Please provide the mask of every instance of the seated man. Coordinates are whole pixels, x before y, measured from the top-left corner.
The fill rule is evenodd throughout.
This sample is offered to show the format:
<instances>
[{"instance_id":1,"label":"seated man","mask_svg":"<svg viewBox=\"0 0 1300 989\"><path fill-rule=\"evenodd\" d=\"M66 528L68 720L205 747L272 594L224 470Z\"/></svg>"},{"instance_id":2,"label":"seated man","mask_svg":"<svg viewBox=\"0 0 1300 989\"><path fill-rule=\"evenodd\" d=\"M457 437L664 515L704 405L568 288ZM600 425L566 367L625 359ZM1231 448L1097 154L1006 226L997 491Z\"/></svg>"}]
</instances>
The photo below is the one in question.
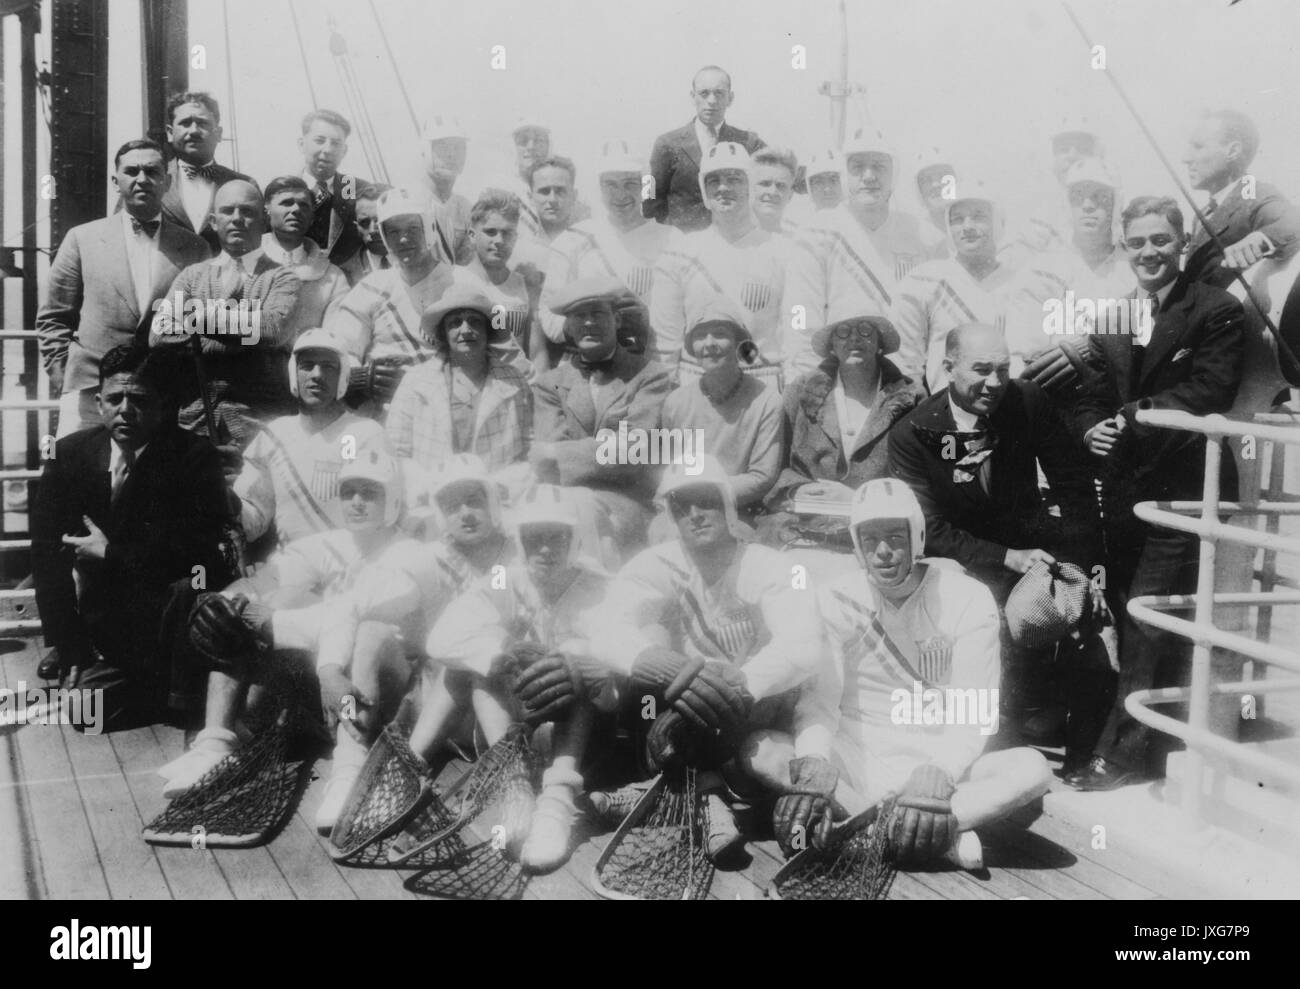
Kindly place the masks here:
<instances>
[{"instance_id":1,"label":"seated man","mask_svg":"<svg viewBox=\"0 0 1300 989\"><path fill-rule=\"evenodd\" d=\"M1036 563L1073 562L1091 577L1094 565L1102 562L1102 546L1096 492L1081 442L1071 436L1037 384L1009 379L1010 357L1004 336L995 327L974 323L956 327L947 337L944 373L952 384L918 406L889 433L889 473L911 487L926 514L926 554L954 559L990 589L1001 608L1015 585ZM1103 656L1092 655L1087 664L1081 660L1056 666L1070 713L1066 731L1067 773L1088 764L1113 694L1115 678ZM1002 699L1007 730L1017 731L1028 712L1032 681L1045 675L1044 657L1025 649L1007 648ZM1041 465L1060 516L1053 515L1039 488L1038 470ZM1102 594L1093 587L1093 609L1098 620L1106 612Z\"/></svg>"},{"instance_id":2,"label":"seated man","mask_svg":"<svg viewBox=\"0 0 1300 989\"><path fill-rule=\"evenodd\" d=\"M305 330L296 340L289 362L290 388L299 405L298 414L275 419L258 432L244 453L243 468L233 482L233 490L240 500L240 518L246 539L252 543L274 528L276 541L280 547L307 536L339 528L343 522L343 507L337 499L340 471L349 462L371 450L387 448L382 425L349 410L343 400L353 362L342 342L332 332L318 328Z\"/></svg>"},{"instance_id":3,"label":"seated man","mask_svg":"<svg viewBox=\"0 0 1300 989\"><path fill-rule=\"evenodd\" d=\"M717 458L727 473L740 514L750 521L780 471L782 434L781 400L776 391L742 371L742 355L753 348L752 338L744 323L744 315L725 297L719 296L701 308L686 335L685 348L701 366L703 376L686 381L665 400L660 417L663 429L702 430L703 445L703 451Z\"/></svg>"},{"instance_id":4,"label":"seated man","mask_svg":"<svg viewBox=\"0 0 1300 989\"><path fill-rule=\"evenodd\" d=\"M550 745L551 763L542 776L542 789L519 860L528 869L546 873L568 860L572 827L584 785L580 769L599 698L603 707L612 711L617 701L609 669L592 658L594 632L609 577L580 555L578 512L566 490L540 484L524 498L512 515L522 561L507 568L504 592L479 586L450 603L429 635L430 659L457 673L485 680L495 706L496 722L480 721L488 745L500 739L511 717L505 712L518 704L528 725L554 724ZM517 701L493 682L515 665L523 667L516 689Z\"/></svg>"},{"instance_id":5,"label":"seated man","mask_svg":"<svg viewBox=\"0 0 1300 989\"><path fill-rule=\"evenodd\" d=\"M191 642L210 667L204 727L187 753L158 770L167 783L163 795L171 800L188 790L240 744L234 729L252 683L262 682L270 670L264 657L269 651L293 650L310 654L319 676L323 710L336 736L332 772L315 822L322 831L330 830L365 759L368 745L396 711L414 668L408 654L422 641L426 595L438 572L425 547L398 532L404 486L397 463L385 453L373 451L348 463L338 477L344 527L299 539L275 555L254 577L240 579L222 591L201 595L191 618ZM278 656L274 662L295 662L294 656Z\"/></svg>"},{"instance_id":6,"label":"seated man","mask_svg":"<svg viewBox=\"0 0 1300 989\"><path fill-rule=\"evenodd\" d=\"M647 743L652 764L662 765L691 747L689 723L723 730L697 782L708 796L710 857L718 858L742 841L723 796L724 783L716 769L729 760L728 742L735 743L740 728L780 727L789 717L789 696L781 697L813 674L822 649L811 594L793 588L790 563L773 549L739 540L733 488L718 461L706 456L692 468L674 464L659 489L664 508L676 525L678 538L646 549L624 566L608 591L597 655L616 671L630 677L626 707L642 718L650 697L659 713ZM731 714L719 719L706 698L724 697ZM667 696L670 687L679 686L688 680L680 699Z\"/></svg>"},{"instance_id":7,"label":"seated man","mask_svg":"<svg viewBox=\"0 0 1300 989\"><path fill-rule=\"evenodd\" d=\"M353 371L350 394L363 412L379 416L393 396L406 368L433 357L433 345L422 337L419 329L422 314L453 285L477 286L480 281L462 268L440 261L429 240L431 227L428 213L402 189L386 192L377 204L380 232L394 267L373 271L352 289L325 326L337 333L359 364Z\"/></svg>"},{"instance_id":8,"label":"seated man","mask_svg":"<svg viewBox=\"0 0 1300 989\"><path fill-rule=\"evenodd\" d=\"M172 355L126 344L108 350L100 363L98 404L104 425L74 433L58 441L44 467L32 516L33 577L45 639L56 653L43 664L52 676L62 674L65 688L102 689L106 730L135 725L164 717L173 683L169 660L160 652L160 620L174 581L190 582L198 575L218 587L230 578L218 547L230 513L218 451L206 440L180 429L176 424L175 361Z\"/></svg>"},{"instance_id":9,"label":"seated man","mask_svg":"<svg viewBox=\"0 0 1300 989\"><path fill-rule=\"evenodd\" d=\"M265 191L266 210L269 228L262 241L262 247L270 259L290 269L300 280L299 304L289 334L292 340L304 329L322 326L327 315L339 305L349 289L345 274L330 261L329 254L309 236L316 208L306 182L298 176L284 176L271 180Z\"/></svg>"},{"instance_id":10,"label":"seated man","mask_svg":"<svg viewBox=\"0 0 1300 989\"><path fill-rule=\"evenodd\" d=\"M601 277L574 281L553 303L553 311L566 317L565 332L578 351L574 360L541 374L534 385L537 436L529 455L540 480L591 489L602 516L602 525L623 554L644 545L657 472L641 463L621 463L619 457L604 456L610 444L598 437L617 435L621 429L647 431L658 426L661 406L671 387L667 368L646 356L629 353L619 342L621 316L617 307L627 288L617 278Z\"/></svg>"},{"instance_id":11,"label":"seated man","mask_svg":"<svg viewBox=\"0 0 1300 989\"><path fill-rule=\"evenodd\" d=\"M294 410L285 371L295 329L302 284L292 270L273 261L262 247L265 214L263 197L256 184L237 178L217 189L210 219L222 251L214 258L187 267L177 276L165 298L156 302L149 337L150 346L188 346L195 333L200 338L208 392L238 445L246 445L259 423ZM206 435L205 409L195 381L177 420L182 427Z\"/></svg>"},{"instance_id":12,"label":"seated man","mask_svg":"<svg viewBox=\"0 0 1300 989\"><path fill-rule=\"evenodd\" d=\"M855 552L863 570L843 575L816 594L817 611L830 643L830 655L796 706L794 737L770 731L753 734L745 745L746 768L783 795L775 804L774 832L785 854L826 843L835 811L854 817L894 793L898 798L893 845L899 864L923 864L947 855L965 868L982 868L982 849L973 830L1046 793L1050 777L1044 756L1026 747L981 754L998 721L999 617L992 595L977 581L941 561L923 562L927 523L915 495L898 480L870 480L855 493L850 522ZM926 697L922 711L913 710L913 697Z\"/></svg>"}]
</instances>

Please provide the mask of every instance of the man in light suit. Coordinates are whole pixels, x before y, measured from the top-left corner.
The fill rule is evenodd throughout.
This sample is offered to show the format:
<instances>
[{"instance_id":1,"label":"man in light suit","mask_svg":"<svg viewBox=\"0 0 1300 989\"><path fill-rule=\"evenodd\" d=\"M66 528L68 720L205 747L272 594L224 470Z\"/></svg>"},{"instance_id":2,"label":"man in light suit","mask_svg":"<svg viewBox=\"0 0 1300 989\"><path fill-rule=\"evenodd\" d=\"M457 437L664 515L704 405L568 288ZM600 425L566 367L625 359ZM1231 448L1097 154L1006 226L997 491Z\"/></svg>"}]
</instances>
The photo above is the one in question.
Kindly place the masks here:
<instances>
[{"instance_id":1,"label":"man in light suit","mask_svg":"<svg viewBox=\"0 0 1300 989\"><path fill-rule=\"evenodd\" d=\"M162 209L166 218L196 233L208 243L210 254L214 256L220 252L220 244L210 219L216 190L229 181L236 179L251 181L250 177L214 162L214 154L222 136L219 105L208 93L187 92L174 95L168 102L166 131L172 154L168 169L170 183L162 202Z\"/></svg>"},{"instance_id":2,"label":"man in light suit","mask_svg":"<svg viewBox=\"0 0 1300 989\"><path fill-rule=\"evenodd\" d=\"M1233 272L1246 269L1265 256L1286 260L1300 247L1300 212L1272 185L1260 182L1247 173L1259 147L1259 132L1249 118L1234 109L1206 112L1191 137L1183 159L1193 188L1209 192L1210 198L1203 210L1218 243L1200 223L1190 238L1183 267L1189 277L1225 289L1233 280Z\"/></svg>"},{"instance_id":3,"label":"man in light suit","mask_svg":"<svg viewBox=\"0 0 1300 989\"><path fill-rule=\"evenodd\" d=\"M721 67L709 65L697 72L692 84L692 96L697 110L696 116L690 123L657 137L651 156L652 195L642 203L643 216L688 232L704 229L711 224L711 215L705 207L698 181L699 166L704 154L715 145L729 142L742 145L750 155L766 143L756 134L725 124L724 116L734 99L730 76Z\"/></svg>"},{"instance_id":4,"label":"man in light suit","mask_svg":"<svg viewBox=\"0 0 1300 989\"><path fill-rule=\"evenodd\" d=\"M75 227L67 233L50 270L46 303L38 312L37 323L43 362L51 381L51 394L61 398L57 438L100 424L96 400L99 360L114 346L131 343L152 318L152 303L162 296L182 269L207 258L208 246L189 229L163 219L162 201L170 182L161 146L149 140L132 140L116 152L113 181L121 195L125 209L114 215Z\"/></svg>"}]
</instances>

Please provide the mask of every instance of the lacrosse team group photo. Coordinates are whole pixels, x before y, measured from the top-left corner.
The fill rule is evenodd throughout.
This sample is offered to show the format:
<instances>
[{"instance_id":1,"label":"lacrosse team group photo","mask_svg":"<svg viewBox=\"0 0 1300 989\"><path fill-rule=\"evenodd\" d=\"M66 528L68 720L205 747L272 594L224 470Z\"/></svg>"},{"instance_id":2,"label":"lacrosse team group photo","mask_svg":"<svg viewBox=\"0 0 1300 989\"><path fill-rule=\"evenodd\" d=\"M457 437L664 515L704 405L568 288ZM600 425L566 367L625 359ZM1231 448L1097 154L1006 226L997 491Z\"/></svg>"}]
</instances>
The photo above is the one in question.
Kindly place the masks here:
<instances>
[{"instance_id":1,"label":"lacrosse team group photo","mask_svg":"<svg viewBox=\"0 0 1300 989\"><path fill-rule=\"evenodd\" d=\"M1286 0L1160 0L1134 7L1095 0L837 0L669 5L371 0L21 0L0 4L0 288L0 475L0 898L19 900L1282 900L1300 897L1300 283L1300 13ZM1096 939L1097 958L1250 959L1247 920L1163 937L1150 909ZM149 950L74 912L50 933L52 959L146 959Z\"/></svg>"}]
</instances>

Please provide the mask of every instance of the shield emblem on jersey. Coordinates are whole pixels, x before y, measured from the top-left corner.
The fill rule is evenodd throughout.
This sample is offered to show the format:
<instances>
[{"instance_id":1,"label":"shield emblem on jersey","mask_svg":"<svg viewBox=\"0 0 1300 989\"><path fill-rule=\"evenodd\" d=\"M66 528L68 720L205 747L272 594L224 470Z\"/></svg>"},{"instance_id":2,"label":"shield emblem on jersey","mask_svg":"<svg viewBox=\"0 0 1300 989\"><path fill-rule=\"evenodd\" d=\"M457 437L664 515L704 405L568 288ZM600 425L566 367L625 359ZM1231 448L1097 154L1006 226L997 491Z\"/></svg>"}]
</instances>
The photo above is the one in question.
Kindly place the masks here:
<instances>
[{"instance_id":1,"label":"shield emblem on jersey","mask_svg":"<svg viewBox=\"0 0 1300 989\"><path fill-rule=\"evenodd\" d=\"M637 264L628 270L625 277L625 284L634 294L641 298L647 298L652 288L653 278L653 268Z\"/></svg>"},{"instance_id":2,"label":"shield emblem on jersey","mask_svg":"<svg viewBox=\"0 0 1300 989\"><path fill-rule=\"evenodd\" d=\"M755 628L748 611L742 608L719 616L712 629L716 639L734 662L746 658L755 641Z\"/></svg>"},{"instance_id":3,"label":"shield emblem on jersey","mask_svg":"<svg viewBox=\"0 0 1300 989\"><path fill-rule=\"evenodd\" d=\"M906 254L908 255L895 255L895 279L900 281L920 262L920 255Z\"/></svg>"},{"instance_id":4,"label":"shield emblem on jersey","mask_svg":"<svg viewBox=\"0 0 1300 989\"><path fill-rule=\"evenodd\" d=\"M937 636L917 643L919 673L926 684L941 684L947 682L951 671L952 657L952 641L945 636Z\"/></svg>"},{"instance_id":5,"label":"shield emblem on jersey","mask_svg":"<svg viewBox=\"0 0 1300 989\"><path fill-rule=\"evenodd\" d=\"M517 340L523 339L526 325L527 310L505 309L506 327L511 337Z\"/></svg>"},{"instance_id":6,"label":"shield emblem on jersey","mask_svg":"<svg viewBox=\"0 0 1300 989\"><path fill-rule=\"evenodd\" d=\"M325 503L338 498L338 480L341 466L338 462L324 461L316 461L314 467L310 489L313 496L317 501Z\"/></svg>"},{"instance_id":7,"label":"shield emblem on jersey","mask_svg":"<svg viewBox=\"0 0 1300 989\"><path fill-rule=\"evenodd\" d=\"M746 281L742 287L741 294L742 305L751 312L760 312L768 306L771 300L771 291L768 285L754 281Z\"/></svg>"}]
</instances>

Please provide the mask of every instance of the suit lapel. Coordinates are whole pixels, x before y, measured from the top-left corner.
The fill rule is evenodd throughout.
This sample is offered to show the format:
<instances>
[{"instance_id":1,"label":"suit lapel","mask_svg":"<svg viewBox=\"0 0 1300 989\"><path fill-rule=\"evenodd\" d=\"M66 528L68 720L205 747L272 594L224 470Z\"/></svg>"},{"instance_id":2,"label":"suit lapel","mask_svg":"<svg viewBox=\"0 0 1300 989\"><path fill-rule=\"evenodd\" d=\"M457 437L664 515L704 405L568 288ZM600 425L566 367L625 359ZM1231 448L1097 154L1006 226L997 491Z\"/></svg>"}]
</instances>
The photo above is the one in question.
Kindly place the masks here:
<instances>
[{"instance_id":1,"label":"suit lapel","mask_svg":"<svg viewBox=\"0 0 1300 989\"><path fill-rule=\"evenodd\" d=\"M115 215L104 227L102 242L110 280L115 290L126 305L134 320L138 322L141 315L126 251L126 242L123 221Z\"/></svg>"},{"instance_id":2,"label":"suit lapel","mask_svg":"<svg viewBox=\"0 0 1300 989\"><path fill-rule=\"evenodd\" d=\"M336 174L332 183L331 193L329 226L326 245L323 249L323 253L328 257L332 251L343 232L344 223L340 207L342 195L342 174Z\"/></svg>"},{"instance_id":3,"label":"suit lapel","mask_svg":"<svg viewBox=\"0 0 1300 989\"><path fill-rule=\"evenodd\" d=\"M566 365L562 383L566 390L564 401L566 411L569 415L587 435L594 435L596 418L589 380L585 378L571 365Z\"/></svg>"},{"instance_id":4,"label":"suit lapel","mask_svg":"<svg viewBox=\"0 0 1300 989\"><path fill-rule=\"evenodd\" d=\"M1186 283L1180 297L1167 300L1167 304L1156 317L1151 339L1145 351L1137 377L1136 385L1139 393L1150 375L1169 355L1183 338L1188 325L1184 311L1192 303L1194 290L1192 283Z\"/></svg>"},{"instance_id":5,"label":"suit lapel","mask_svg":"<svg viewBox=\"0 0 1300 989\"><path fill-rule=\"evenodd\" d=\"M162 204L162 210L165 215L184 229L193 231L193 227L185 208L180 192L180 168L178 159L174 159L170 162L168 170L171 180L169 187L163 197Z\"/></svg>"},{"instance_id":6,"label":"suit lapel","mask_svg":"<svg viewBox=\"0 0 1300 989\"><path fill-rule=\"evenodd\" d=\"M701 163L703 152L695 132L695 118L684 128L683 140L680 145L687 155L697 166Z\"/></svg>"},{"instance_id":7,"label":"suit lapel","mask_svg":"<svg viewBox=\"0 0 1300 989\"><path fill-rule=\"evenodd\" d=\"M856 438L853 450L849 452L847 459L851 460L853 455L865 445L875 440L889 429L892 424L884 412L884 406L890 396L887 392L886 386L882 383L878 389L876 397L870 410L866 424Z\"/></svg>"}]
</instances>

